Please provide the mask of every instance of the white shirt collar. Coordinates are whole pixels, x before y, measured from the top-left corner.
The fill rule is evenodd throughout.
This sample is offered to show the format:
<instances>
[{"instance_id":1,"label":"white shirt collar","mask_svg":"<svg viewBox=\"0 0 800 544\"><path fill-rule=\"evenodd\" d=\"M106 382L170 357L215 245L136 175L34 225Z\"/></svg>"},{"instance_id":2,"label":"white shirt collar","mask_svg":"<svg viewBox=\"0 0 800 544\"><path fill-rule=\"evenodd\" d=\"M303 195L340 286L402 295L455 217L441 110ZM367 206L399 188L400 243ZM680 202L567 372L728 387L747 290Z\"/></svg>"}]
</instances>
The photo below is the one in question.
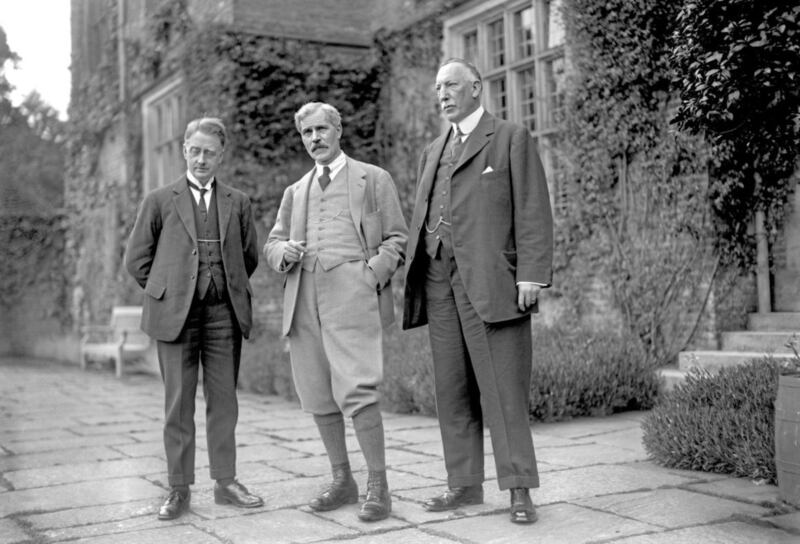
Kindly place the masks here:
<instances>
[{"instance_id":1,"label":"white shirt collar","mask_svg":"<svg viewBox=\"0 0 800 544\"><path fill-rule=\"evenodd\" d=\"M480 120L485 110L481 105L476 110L467 116L458 123L451 126L455 134L456 126L457 126L465 137L469 136L476 127Z\"/></svg>"},{"instance_id":2,"label":"white shirt collar","mask_svg":"<svg viewBox=\"0 0 800 544\"><path fill-rule=\"evenodd\" d=\"M191 172L187 170L186 176L190 182L198 187L204 187ZM215 178L213 178L206 184L205 188L209 190L206 194L210 194L214 186ZM199 191L196 191L192 185L189 185L191 189L199 194Z\"/></svg>"},{"instance_id":3,"label":"white shirt collar","mask_svg":"<svg viewBox=\"0 0 800 544\"><path fill-rule=\"evenodd\" d=\"M330 169L330 176L331 180L337 175L339 171L343 168L346 163L346 155L341 151L338 156L330 163L327 165ZM324 166L316 163L315 168L315 175L317 178L322 175L323 170Z\"/></svg>"}]
</instances>

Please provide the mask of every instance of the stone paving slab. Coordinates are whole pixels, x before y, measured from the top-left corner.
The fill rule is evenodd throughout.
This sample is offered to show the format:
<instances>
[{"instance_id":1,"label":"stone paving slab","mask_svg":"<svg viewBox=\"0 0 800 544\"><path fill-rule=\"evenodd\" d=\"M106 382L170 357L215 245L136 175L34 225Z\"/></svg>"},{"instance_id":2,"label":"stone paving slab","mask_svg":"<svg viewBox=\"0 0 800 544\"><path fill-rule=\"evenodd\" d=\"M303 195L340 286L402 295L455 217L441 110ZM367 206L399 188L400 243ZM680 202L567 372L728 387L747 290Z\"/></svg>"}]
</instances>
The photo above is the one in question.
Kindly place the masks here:
<instances>
[{"instance_id":1,"label":"stone paving slab","mask_svg":"<svg viewBox=\"0 0 800 544\"><path fill-rule=\"evenodd\" d=\"M20 455L12 455L0 456L0 474L17 470L30 469L63 465L67 463L72 459L81 459L85 461L102 461L121 458L124 454L112 448L101 446L66 449ZM163 444L160 449L163 455Z\"/></svg>"},{"instance_id":2,"label":"stone paving slab","mask_svg":"<svg viewBox=\"0 0 800 544\"><path fill-rule=\"evenodd\" d=\"M762 526L738 522L715 524L645 535L639 535L635 537L616 540L614 544L797 544L799 537L780 530Z\"/></svg>"},{"instance_id":3,"label":"stone paving slab","mask_svg":"<svg viewBox=\"0 0 800 544\"><path fill-rule=\"evenodd\" d=\"M11 514L33 511L49 511L75 507L103 504L118 503L150 497L161 497L165 494L164 490L140 478L123 478L123 479L86 482L15 491L11 493L0 494L0 517L5 517Z\"/></svg>"},{"instance_id":4,"label":"stone paving slab","mask_svg":"<svg viewBox=\"0 0 800 544\"><path fill-rule=\"evenodd\" d=\"M129 501L120 503L64 509L46 513L20 516L33 528L41 531L51 529L55 530L97 524L106 524L136 518L147 517L155 521L160 504L160 500L153 498Z\"/></svg>"},{"instance_id":5,"label":"stone paving slab","mask_svg":"<svg viewBox=\"0 0 800 544\"><path fill-rule=\"evenodd\" d=\"M0 358L0 544L52 544L74 542L94 544L159 543L239 544L247 542L458 543L515 542L611 544L628 543L800 542L800 512L778 505L776 487L727 476L662 468L649 461L641 444L641 413L532 425L542 487L531 492L541 520L532 526L517 526L508 521L509 493L498 489L488 430L485 436L485 503L438 514L424 511L422 501L443 491L446 479L437 419L418 415L384 414L389 482L393 506L389 519L369 525L357 520L358 503L327 513L312 512L306 503L330 482L330 466L311 416L301 411L297 402L241 393L237 472L241 481L265 500L265 507L247 510L214 503L205 442L204 401L198 393L195 422L197 429L196 478L189 511L177 521L159 522L155 512L166 495L166 471L161 434L163 391L157 376L127 376L117 381L110 370L83 372L76 368L34 361L10 363ZM363 495L368 473L351 425L347 423L346 437L355 478Z\"/></svg>"},{"instance_id":6,"label":"stone paving slab","mask_svg":"<svg viewBox=\"0 0 800 544\"><path fill-rule=\"evenodd\" d=\"M29 542L30 538L27 532L17 523L12 519L0 519L0 541L4 544L20 544L24 542Z\"/></svg>"},{"instance_id":7,"label":"stone paving slab","mask_svg":"<svg viewBox=\"0 0 800 544\"><path fill-rule=\"evenodd\" d=\"M533 525L518 525L509 523L507 511L489 516L472 517L445 522L432 527L439 534L464 542L475 542L483 544L518 544L524 542L540 542L550 544L577 544L587 542L599 542L631 535L639 535L658 528L641 522L569 504L557 504L538 509L539 520Z\"/></svg>"},{"instance_id":8,"label":"stone paving slab","mask_svg":"<svg viewBox=\"0 0 800 544\"><path fill-rule=\"evenodd\" d=\"M646 460L646 455L633 450L594 443L590 444L570 445L559 447L543 448L537 451L537 459L555 466L568 467L577 467L604 464L615 464Z\"/></svg>"},{"instance_id":9,"label":"stone paving slab","mask_svg":"<svg viewBox=\"0 0 800 544\"><path fill-rule=\"evenodd\" d=\"M755 504L776 504L781 501L778 496L778 491L776 486L757 483L745 478L725 478L710 482L696 483L690 485L685 488L695 491L706 493L710 495L729 498L740 501L746 501Z\"/></svg>"},{"instance_id":10,"label":"stone paving slab","mask_svg":"<svg viewBox=\"0 0 800 544\"><path fill-rule=\"evenodd\" d=\"M298 510L289 509L233 518L220 519L199 523L198 526L206 532L214 535L224 542L234 542L238 544L263 544L267 541L271 544L319 542L326 540L334 540L359 535L358 531L311 514Z\"/></svg>"},{"instance_id":11,"label":"stone paving slab","mask_svg":"<svg viewBox=\"0 0 800 544\"><path fill-rule=\"evenodd\" d=\"M217 537L191 525L181 524L146 530L138 530L122 533L113 533L95 537L81 539L79 544L202 544L225 544Z\"/></svg>"},{"instance_id":12,"label":"stone paving slab","mask_svg":"<svg viewBox=\"0 0 800 544\"><path fill-rule=\"evenodd\" d=\"M132 476L154 472L161 472L164 467L163 459L146 457L133 459L107 460L101 463L95 461L83 463L73 463L50 467L19 470L5 473L4 478L12 484L16 490L63 484ZM82 461L83 457L77 457L75 461Z\"/></svg>"},{"instance_id":13,"label":"stone paving slab","mask_svg":"<svg viewBox=\"0 0 800 544\"><path fill-rule=\"evenodd\" d=\"M646 523L672 529L703 524L709 524L731 519L736 516L763 517L771 514L768 509L751 504L713 497L680 489L661 489L576 500L575 503L590 508L638 520Z\"/></svg>"}]
</instances>

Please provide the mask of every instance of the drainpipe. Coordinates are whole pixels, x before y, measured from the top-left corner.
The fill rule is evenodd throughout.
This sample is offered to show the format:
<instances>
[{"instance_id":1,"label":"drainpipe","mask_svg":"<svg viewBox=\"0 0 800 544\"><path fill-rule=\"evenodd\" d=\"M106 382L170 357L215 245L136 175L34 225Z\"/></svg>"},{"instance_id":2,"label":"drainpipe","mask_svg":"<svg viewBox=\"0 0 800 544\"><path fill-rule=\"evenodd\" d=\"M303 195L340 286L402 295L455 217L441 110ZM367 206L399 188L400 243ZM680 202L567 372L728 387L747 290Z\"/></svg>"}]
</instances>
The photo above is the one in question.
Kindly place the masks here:
<instances>
[{"instance_id":1,"label":"drainpipe","mask_svg":"<svg viewBox=\"0 0 800 544\"><path fill-rule=\"evenodd\" d=\"M769 255L767 235L765 227L765 212L760 209L755 212L755 227L757 256L756 265L756 274L758 301L758 313L764 314L771 312L770 274L769 265Z\"/></svg>"}]
</instances>

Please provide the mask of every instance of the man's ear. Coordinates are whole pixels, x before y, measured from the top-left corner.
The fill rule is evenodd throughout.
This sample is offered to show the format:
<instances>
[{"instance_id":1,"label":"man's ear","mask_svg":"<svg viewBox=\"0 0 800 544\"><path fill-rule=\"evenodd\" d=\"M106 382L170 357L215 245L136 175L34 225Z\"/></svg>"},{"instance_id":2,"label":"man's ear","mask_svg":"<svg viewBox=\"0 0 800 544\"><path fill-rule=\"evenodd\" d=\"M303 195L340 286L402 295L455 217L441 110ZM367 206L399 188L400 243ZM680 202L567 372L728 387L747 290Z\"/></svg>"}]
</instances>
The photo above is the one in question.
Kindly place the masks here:
<instances>
[{"instance_id":1,"label":"man's ear","mask_svg":"<svg viewBox=\"0 0 800 544\"><path fill-rule=\"evenodd\" d=\"M482 85L480 81L473 81L472 86L472 96L475 98L479 97L482 89Z\"/></svg>"}]
</instances>

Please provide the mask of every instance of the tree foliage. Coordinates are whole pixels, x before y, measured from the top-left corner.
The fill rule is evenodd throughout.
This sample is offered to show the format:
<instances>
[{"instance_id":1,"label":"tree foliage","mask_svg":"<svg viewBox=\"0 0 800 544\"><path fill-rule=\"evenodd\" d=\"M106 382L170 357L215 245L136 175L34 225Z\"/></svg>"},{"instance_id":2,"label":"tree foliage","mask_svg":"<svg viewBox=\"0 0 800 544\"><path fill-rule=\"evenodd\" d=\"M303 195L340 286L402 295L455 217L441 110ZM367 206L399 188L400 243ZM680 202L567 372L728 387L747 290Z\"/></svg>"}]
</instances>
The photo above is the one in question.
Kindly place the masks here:
<instances>
[{"instance_id":1,"label":"tree foliage","mask_svg":"<svg viewBox=\"0 0 800 544\"><path fill-rule=\"evenodd\" d=\"M712 147L713 175L709 196L716 216L721 245L745 262L754 245L747 230L752 213L757 209L766 210L773 224L778 223L788 194L795 188L791 178L800 150L800 4L783 0L686 0L680 12L673 40L675 47L672 59L676 69L681 101L675 120L679 128L703 135Z\"/></svg>"},{"instance_id":2,"label":"tree foliage","mask_svg":"<svg viewBox=\"0 0 800 544\"><path fill-rule=\"evenodd\" d=\"M3 174L0 184L0 245L3 249L3 256L0 260L0 276L4 277L0 289L0 307L7 312L28 293L34 290L38 293L54 293L63 301L64 278L62 262L65 226L62 212L64 180L63 125L54 109L42 101L41 97L35 91L26 97L21 105L15 107L9 95L13 89L5 74L6 66L15 64L21 58L8 47L5 31L0 27L0 170ZM63 310L63 306L53 306L49 310L55 314Z\"/></svg>"}]
</instances>

